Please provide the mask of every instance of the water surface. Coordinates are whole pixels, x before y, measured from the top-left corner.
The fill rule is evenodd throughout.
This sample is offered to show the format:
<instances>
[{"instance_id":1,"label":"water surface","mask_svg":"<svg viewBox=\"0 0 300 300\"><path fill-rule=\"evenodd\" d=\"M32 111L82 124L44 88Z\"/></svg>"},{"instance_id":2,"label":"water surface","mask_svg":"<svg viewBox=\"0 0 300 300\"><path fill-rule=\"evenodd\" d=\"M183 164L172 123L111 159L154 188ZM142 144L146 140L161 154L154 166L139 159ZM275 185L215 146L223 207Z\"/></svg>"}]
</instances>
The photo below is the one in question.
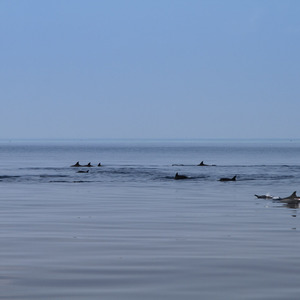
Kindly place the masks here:
<instances>
[{"instance_id":1,"label":"water surface","mask_svg":"<svg viewBox=\"0 0 300 300\"><path fill-rule=\"evenodd\" d=\"M167 141L113 141L7 142L1 141L0 146L0 257L0 299L228 299L298 299L300 290L298 284L300 264L299 227L298 208L291 208L279 202L254 198L254 194L271 194L275 196L286 196L298 189L300 178L300 143L296 141ZM83 164L90 162L95 166L87 173L77 173L78 169L69 167L77 161ZM237 175L237 182L219 182L219 177L230 177ZM187 175L189 180L173 180L176 172ZM196 165L203 160L215 167L200 167ZM102 167L95 167L101 161Z\"/></svg>"}]
</instances>

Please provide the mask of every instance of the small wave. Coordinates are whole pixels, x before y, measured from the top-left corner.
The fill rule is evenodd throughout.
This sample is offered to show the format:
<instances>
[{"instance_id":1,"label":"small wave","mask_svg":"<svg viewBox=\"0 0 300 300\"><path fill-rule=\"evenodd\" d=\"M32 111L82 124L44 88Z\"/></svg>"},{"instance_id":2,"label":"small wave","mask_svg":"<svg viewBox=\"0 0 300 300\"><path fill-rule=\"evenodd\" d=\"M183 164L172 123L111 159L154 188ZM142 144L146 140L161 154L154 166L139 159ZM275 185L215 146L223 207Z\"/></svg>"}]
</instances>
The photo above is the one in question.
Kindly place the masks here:
<instances>
[{"instance_id":1,"label":"small wave","mask_svg":"<svg viewBox=\"0 0 300 300\"><path fill-rule=\"evenodd\" d=\"M6 175L2 175L1 177L0 175L0 179L8 179L12 178L13 179L14 178L18 178L22 176L14 176Z\"/></svg>"},{"instance_id":2,"label":"small wave","mask_svg":"<svg viewBox=\"0 0 300 300\"><path fill-rule=\"evenodd\" d=\"M74 180L76 181L72 181L72 183L89 183L94 181L90 181L78 180Z\"/></svg>"},{"instance_id":3,"label":"small wave","mask_svg":"<svg viewBox=\"0 0 300 300\"><path fill-rule=\"evenodd\" d=\"M52 180L48 182L51 183L85 183L94 182L92 181L76 180L72 181L62 180Z\"/></svg>"},{"instance_id":4,"label":"small wave","mask_svg":"<svg viewBox=\"0 0 300 300\"><path fill-rule=\"evenodd\" d=\"M259 174L254 174L252 175L238 175L240 181L241 180L277 180L292 179L296 177L292 175L277 175Z\"/></svg>"},{"instance_id":5,"label":"small wave","mask_svg":"<svg viewBox=\"0 0 300 300\"><path fill-rule=\"evenodd\" d=\"M184 174L188 177L184 179L188 180L192 180L205 179L210 178L210 176L205 175L191 176ZM166 176L160 177L160 179L166 179L170 180L171 178L173 181L174 177L175 176L168 176L170 175Z\"/></svg>"},{"instance_id":6,"label":"small wave","mask_svg":"<svg viewBox=\"0 0 300 300\"><path fill-rule=\"evenodd\" d=\"M7 175L3 175L1 176L0 177L0 181L3 182L14 182L18 180L20 180L18 179L22 176L13 176Z\"/></svg>"},{"instance_id":7,"label":"small wave","mask_svg":"<svg viewBox=\"0 0 300 300\"><path fill-rule=\"evenodd\" d=\"M63 170L67 168L59 167L21 167L17 169L22 170L50 170L54 171Z\"/></svg>"},{"instance_id":8,"label":"small wave","mask_svg":"<svg viewBox=\"0 0 300 300\"><path fill-rule=\"evenodd\" d=\"M70 181L62 180L52 180L48 182L52 183L70 183Z\"/></svg>"},{"instance_id":9,"label":"small wave","mask_svg":"<svg viewBox=\"0 0 300 300\"><path fill-rule=\"evenodd\" d=\"M68 175L55 175L45 174L41 174L43 175L39 175L39 177L44 178L51 178L53 177L58 178L56 177L60 178L69 177Z\"/></svg>"}]
</instances>

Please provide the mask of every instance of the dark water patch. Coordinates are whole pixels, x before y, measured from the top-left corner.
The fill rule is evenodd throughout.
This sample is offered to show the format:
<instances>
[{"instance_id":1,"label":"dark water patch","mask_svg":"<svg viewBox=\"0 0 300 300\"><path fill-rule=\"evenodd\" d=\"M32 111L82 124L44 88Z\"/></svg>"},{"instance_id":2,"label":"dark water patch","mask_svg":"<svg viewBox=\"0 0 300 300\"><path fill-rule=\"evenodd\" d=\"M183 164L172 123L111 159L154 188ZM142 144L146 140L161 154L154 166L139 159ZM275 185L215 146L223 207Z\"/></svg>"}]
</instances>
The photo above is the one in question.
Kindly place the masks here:
<instances>
[{"instance_id":1,"label":"dark water patch","mask_svg":"<svg viewBox=\"0 0 300 300\"><path fill-rule=\"evenodd\" d=\"M48 182L51 183L91 183L96 181L77 180L68 181L66 180L52 180Z\"/></svg>"},{"instance_id":2,"label":"dark water patch","mask_svg":"<svg viewBox=\"0 0 300 300\"><path fill-rule=\"evenodd\" d=\"M300 166L298 165L292 165L274 164L269 164L271 165L265 164L253 164L249 165L239 164L241 165L235 164L229 165L223 164L225 165L217 165L214 167L227 168L265 168L269 169L278 168L291 168L295 169L300 170Z\"/></svg>"},{"instance_id":3,"label":"dark water patch","mask_svg":"<svg viewBox=\"0 0 300 300\"><path fill-rule=\"evenodd\" d=\"M156 177L160 175L162 171L158 168L150 167L145 168L145 167L138 168L130 167L125 168L123 167L121 168L112 168L100 170L96 170L95 172L91 172L91 174L100 175L104 175L108 177L125 177L125 175L128 179L133 178L137 179L140 178L147 178Z\"/></svg>"},{"instance_id":4,"label":"dark water patch","mask_svg":"<svg viewBox=\"0 0 300 300\"><path fill-rule=\"evenodd\" d=\"M277 175L259 174L254 174L250 175L246 174L244 175L237 175L237 180L240 181L255 181L272 180L270 181L294 179L296 177L292 175Z\"/></svg>"},{"instance_id":5,"label":"dark water patch","mask_svg":"<svg viewBox=\"0 0 300 300\"><path fill-rule=\"evenodd\" d=\"M59 172L52 174L40 174L8 175L0 176L0 181L15 182L44 182L49 180L54 181L62 181L61 179L69 178L69 181L77 181L77 179L88 178L90 182L96 182L100 180L116 182L119 181L126 182L126 181L130 182L134 181L138 182L151 181L153 182L158 181L169 181L174 179L175 175L176 174L167 169L161 168L121 168L119 169L91 170L89 173L82 173L73 172L66 174L60 174ZM190 170L190 172L177 172L181 175L188 176L185 179L192 181L215 181L225 177L231 178L235 175L237 175L236 181L246 182L247 181L251 182L278 181L295 181L300 177L300 172L290 173L292 172L277 172L273 170L270 174L266 173L261 173L258 169L256 174L252 172L246 173L233 172L229 170L226 172L215 172L211 171L198 174L194 171Z\"/></svg>"},{"instance_id":6,"label":"dark water patch","mask_svg":"<svg viewBox=\"0 0 300 300\"><path fill-rule=\"evenodd\" d=\"M12 179L22 177L17 175L16 176L4 175L3 175L1 177L0 175L0 179Z\"/></svg>"},{"instance_id":7,"label":"dark water patch","mask_svg":"<svg viewBox=\"0 0 300 300\"><path fill-rule=\"evenodd\" d=\"M49 181L49 183L70 183L70 181L62 180L53 180Z\"/></svg>"},{"instance_id":8,"label":"dark water patch","mask_svg":"<svg viewBox=\"0 0 300 300\"><path fill-rule=\"evenodd\" d=\"M67 168L63 167L37 167L31 166L33 167L21 167L17 169L22 170L48 170L57 171L64 170Z\"/></svg>"},{"instance_id":9,"label":"dark water patch","mask_svg":"<svg viewBox=\"0 0 300 300\"><path fill-rule=\"evenodd\" d=\"M59 178L70 177L67 175L60 175L54 174L56 175L48 174L43 174L41 175L36 175L39 176L41 178L50 178L55 177Z\"/></svg>"},{"instance_id":10,"label":"dark water patch","mask_svg":"<svg viewBox=\"0 0 300 300\"><path fill-rule=\"evenodd\" d=\"M173 164L170 166L174 167L178 166L189 167L196 167L199 165L195 164Z\"/></svg>"},{"instance_id":11,"label":"dark water patch","mask_svg":"<svg viewBox=\"0 0 300 300\"><path fill-rule=\"evenodd\" d=\"M90 183L94 181L79 180L75 180L71 182L74 183Z\"/></svg>"},{"instance_id":12,"label":"dark water patch","mask_svg":"<svg viewBox=\"0 0 300 300\"><path fill-rule=\"evenodd\" d=\"M15 175L12 176L8 175L3 175L1 176L0 177L0 182L18 182L20 180L21 176Z\"/></svg>"},{"instance_id":13,"label":"dark water patch","mask_svg":"<svg viewBox=\"0 0 300 300\"><path fill-rule=\"evenodd\" d=\"M292 179L296 177L292 175L273 175L275 176L270 176L269 180L270 179L271 180L281 180Z\"/></svg>"}]
</instances>

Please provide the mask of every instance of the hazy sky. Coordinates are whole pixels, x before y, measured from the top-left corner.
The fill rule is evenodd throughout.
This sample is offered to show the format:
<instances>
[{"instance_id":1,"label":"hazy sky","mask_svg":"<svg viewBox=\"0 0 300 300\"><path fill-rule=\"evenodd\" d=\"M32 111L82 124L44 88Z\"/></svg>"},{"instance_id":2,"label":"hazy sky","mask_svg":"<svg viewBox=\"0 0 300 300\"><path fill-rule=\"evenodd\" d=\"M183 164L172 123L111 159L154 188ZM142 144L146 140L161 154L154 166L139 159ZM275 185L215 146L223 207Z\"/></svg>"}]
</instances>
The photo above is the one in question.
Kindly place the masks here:
<instances>
[{"instance_id":1,"label":"hazy sky","mask_svg":"<svg viewBox=\"0 0 300 300\"><path fill-rule=\"evenodd\" d=\"M105 1L95 0L0 0L0 138L218 138L300 138L300 1L296 0L225 0L109 0Z\"/></svg>"}]
</instances>

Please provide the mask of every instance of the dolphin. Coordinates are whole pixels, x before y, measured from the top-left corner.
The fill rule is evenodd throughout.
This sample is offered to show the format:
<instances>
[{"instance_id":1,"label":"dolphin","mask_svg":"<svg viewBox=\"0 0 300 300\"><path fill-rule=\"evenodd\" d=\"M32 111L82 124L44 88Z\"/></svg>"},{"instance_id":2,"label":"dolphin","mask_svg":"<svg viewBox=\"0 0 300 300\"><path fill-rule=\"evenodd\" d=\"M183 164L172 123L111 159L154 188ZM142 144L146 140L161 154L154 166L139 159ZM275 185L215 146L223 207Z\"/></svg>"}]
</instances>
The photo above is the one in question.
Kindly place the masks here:
<instances>
[{"instance_id":1,"label":"dolphin","mask_svg":"<svg viewBox=\"0 0 300 300\"><path fill-rule=\"evenodd\" d=\"M174 179L176 180L183 179L187 179L189 178L185 175L180 175L179 176L178 171L175 175Z\"/></svg>"},{"instance_id":2,"label":"dolphin","mask_svg":"<svg viewBox=\"0 0 300 300\"><path fill-rule=\"evenodd\" d=\"M285 203L292 204L296 203L300 203L300 197L298 196L297 195L295 190L290 196L284 198L280 198L280 202Z\"/></svg>"},{"instance_id":3,"label":"dolphin","mask_svg":"<svg viewBox=\"0 0 300 300\"><path fill-rule=\"evenodd\" d=\"M83 167L93 167L90 162L86 165L83 165Z\"/></svg>"},{"instance_id":4,"label":"dolphin","mask_svg":"<svg viewBox=\"0 0 300 300\"><path fill-rule=\"evenodd\" d=\"M101 167L102 166L101 163L97 163L99 164L96 166Z\"/></svg>"},{"instance_id":5,"label":"dolphin","mask_svg":"<svg viewBox=\"0 0 300 300\"><path fill-rule=\"evenodd\" d=\"M88 170L81 170L77 171L77 173L88 173L90 171Z\"/></svg>"},{"instance_id":6,"label":"dolphin","mask_svg":"<svg viewBox=\"0 0 300 300\"><path fill-rule=\"evenodd\" d=\"M255 194L255 196L259 199L268 199L277 200L281 200L282 198L278 196L264 195L259 195Z\"/></svg>"},{"instance_id":7,"label":"dolphin","mask_svg":"<svg viewBox=\"0 0 300 300\"><path fill-rule=\"evenodd\" d=\"M70 166L73 167L81 167L80 163L78 162L80 161L76 162L76 164Z\"/></svg>"},{"instance_id":8,"label":"dolphin","mask_svg":"<svg viewBox=\"0 0 300 300\"><path fill-rule=\"evenodd\" d=\"M198 166L217 166L215 165L209 165L204 163L204 161L200 161L202 162L197 165Z\"/></svg>"},{"instance_id":9,"label":"dolphin","mask_svg":"<svg viewBox=\"0 0 300 300\"><path fill-rule=\"evenodd\" d=\"M220 178L219 181L236 181L236 176L235 176L231 178Z\"/></svg>"},{"instance_id":10,"label":"dolphin","mask_svg":"<svg viewBox=\"0 0 300 300\"><path fill-rule=\"evenodd\" d=\"M255 194L255 196L259 199L272 199L275 197L268 195L259 195Z\"/></svg>"}]
</instances>

